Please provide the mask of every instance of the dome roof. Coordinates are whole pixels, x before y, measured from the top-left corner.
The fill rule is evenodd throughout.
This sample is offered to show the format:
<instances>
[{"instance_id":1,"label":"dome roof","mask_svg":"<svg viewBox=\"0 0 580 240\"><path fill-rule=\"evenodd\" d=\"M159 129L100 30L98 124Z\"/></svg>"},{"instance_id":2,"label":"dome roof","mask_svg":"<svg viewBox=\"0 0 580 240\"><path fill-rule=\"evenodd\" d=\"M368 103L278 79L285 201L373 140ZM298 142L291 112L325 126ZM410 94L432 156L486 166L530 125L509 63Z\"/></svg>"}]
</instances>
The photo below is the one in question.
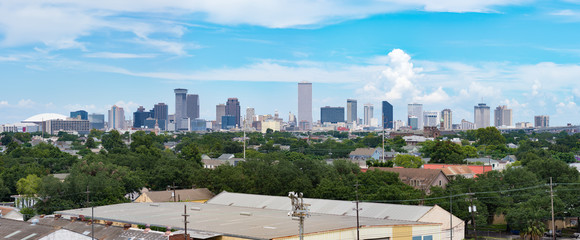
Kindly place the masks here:
<instances>
[{"instance_id":1,"label":"dome roof","mask_svg":"<svg viewBox=\"0 0 580 240\"><path fill-rule=\"evenodd\" d=\"M21 122L27 123L25 122L40 122L50 120L54 120L58 119L62 120L66 120L67 116L55 113L45 113L41 114L35 115Z\"/></svg>"}]
</instances>

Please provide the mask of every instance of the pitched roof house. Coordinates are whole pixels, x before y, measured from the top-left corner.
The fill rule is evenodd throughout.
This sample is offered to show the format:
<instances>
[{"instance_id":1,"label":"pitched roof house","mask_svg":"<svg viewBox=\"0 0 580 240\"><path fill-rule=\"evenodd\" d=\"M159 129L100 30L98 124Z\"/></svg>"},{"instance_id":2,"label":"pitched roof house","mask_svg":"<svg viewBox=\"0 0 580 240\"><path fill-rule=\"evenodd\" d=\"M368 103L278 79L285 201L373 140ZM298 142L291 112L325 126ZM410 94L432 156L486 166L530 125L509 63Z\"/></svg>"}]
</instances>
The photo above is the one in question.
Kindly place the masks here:
<instances>
[{"instance_id":1,"label":"pitched roof house","mask_svg":"<svg viewBox=\"0 0 580 240\"><path fill-rule=\"evenodd\" d=\"M430 188L433 186L438 186L444 188L448 184L449 180L445 175L441 169L433 169L411 168L398 168L376 167L370 167L369 171L376 169L383 171L387 171L397 173L399 174L399 179L404 183L417 189L423 190L428 194L430 194Z\"/></svg>"}]
</instances>

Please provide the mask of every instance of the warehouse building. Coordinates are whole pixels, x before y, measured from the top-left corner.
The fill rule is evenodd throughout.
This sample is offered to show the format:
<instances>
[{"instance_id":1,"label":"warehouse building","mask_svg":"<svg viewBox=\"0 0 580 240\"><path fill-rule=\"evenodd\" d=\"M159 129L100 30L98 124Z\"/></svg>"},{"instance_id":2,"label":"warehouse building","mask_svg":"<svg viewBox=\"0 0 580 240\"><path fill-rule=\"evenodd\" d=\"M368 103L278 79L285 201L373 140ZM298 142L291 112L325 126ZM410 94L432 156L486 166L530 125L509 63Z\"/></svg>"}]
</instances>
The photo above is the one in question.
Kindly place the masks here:
<instances>
[{"instance_id":1,"label":"warehouse building","mask_svg":"<svg viewBox=\"0 0 580 240\"><path fill-rule=\"evenodd\" d=\"M219 204L188 202L164 202L162 203L128 203L97 207L94 208L94 219L119 223L136 225L147 225L163 227L169 226L173 229L184 230L187 221L187 233L194 239L210 239L223 240L246 239L286 239L290 240L299 239L298 222L289 216L290 207L283 209L277 209L231 206ZM360 239L419 240L442 240L442 224L433 222L423 222L372 217L360 217ZM309 217L304 222L304 239L310 240L319 239L356 239L357 233L357 217L349 215L325 214L312 211ZM76 217L80 215L91 216L91 208L84 208L57 212L61 214ZM281 198L290 204L290 198ZM309 207L317 209L315 203ZM401 215L409 214L402 211ZM309 203L305 198L304 203ZM186 221L184 215L188 215Z\"/></svg>"}]
</instances>

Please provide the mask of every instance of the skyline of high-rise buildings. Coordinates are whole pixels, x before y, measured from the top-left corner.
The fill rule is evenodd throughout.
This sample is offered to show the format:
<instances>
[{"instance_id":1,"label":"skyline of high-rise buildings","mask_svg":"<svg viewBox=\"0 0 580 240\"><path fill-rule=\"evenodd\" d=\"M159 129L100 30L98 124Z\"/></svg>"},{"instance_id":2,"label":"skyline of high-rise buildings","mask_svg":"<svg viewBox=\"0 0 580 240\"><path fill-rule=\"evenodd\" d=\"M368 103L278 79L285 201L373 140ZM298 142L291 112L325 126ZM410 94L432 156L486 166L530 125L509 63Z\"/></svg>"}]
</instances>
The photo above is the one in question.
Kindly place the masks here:
<instances>
[{"instance_id":1,"label":"skyline of high-rise buildings","mask_svg":"<svg viewBox=\"0 0 580 240\"><path fill-rule=\"evenodd\" d=\"M409 104L408 105L408 120L409 118L408 125L413 127L415 127L411 129L422 129L423 127L423 105L418 103L411 103ZM414 118L413 121L413 125L411 119Z\"/></svg>"},{"instance_id":2,"label":"skyline of high-rise buildings","mask_svg":"<svg viewBox=\"0 0 580 240\"><path fill-rule=\"evenodd\" d=\"M374 115L374 108L373 104L368 103L364 105L364 125L370 126L371 124L371 119L373 119Z\"/></svg>"},{"instance_id":3,"label":"skyline of high-rise buildings","mask_svg":"<svg viewBox=\"0 0 580 240\"><path fill-rule=\"evenodd\" d=\"M176 130L187 129L187 127L184 123L183 119L186 118L187 108L187 94L188 90L186 89L176 88L178 89L174 89L175 97L175 112L174 114L175 118L174 123L175 121L175 128Z\"/></svg>"},{"instance_id":4,"label":"skyline of high-rise buildings","mask_svg":"<svg viewBox=\"0 0 580 240\"><path fill-rule=\"evenodd\" d=\"M505 126L512 126L513 124L512 120L513 118L512 109L509 109L506 105L502 105L497 107L494 111L494 126L498 127Z\"/></svg>"},{"instance_id":5,"label":"skyline of high-rise buildings","mask_svg":"<svg viewBox=\"0 0 580 240\"><path fill-rule=\"evenodd\" d=\"M449 109L445 109L441 111L442 124L442 128L445 130L450 130L453 128L452 115L452 111Z\"/></svg>"},{"instance_id":6,"label":"skyline of high-rise buildings","mask_svg":"<svg viewBox=\"0 0 580 240\"><path fill-rule=\"evenodd\" d=\"M241 110L240 103L237 98L228 98L226 103L225 114L227 116L233 116L235 119L235 125L237 126L241 126L240 122L241 118Z\"/></svg>"},{"instance_id":7,"label":"skyline of high-rise buildings","mask_svg":"<svg viewBox=\"0 0 580 240\"><path fill-rule=\"evenodd\" d=\"M109 116L109 129L124 129L125 127L125 116L124 109L115 105L114 104L108 112Z\"/></svg>"},{"instance_id":8,"label":"skyline of high-rise buildings","mask_svg":"<svg viewBox=\"0 0 580 240\"><path fill-rule=\"evenodd\" d=\"M351 123L355 122L355 124L358 120L357 115L357 100L355 99L347 99L347 123Z\"/></svg>"}]
</instances>

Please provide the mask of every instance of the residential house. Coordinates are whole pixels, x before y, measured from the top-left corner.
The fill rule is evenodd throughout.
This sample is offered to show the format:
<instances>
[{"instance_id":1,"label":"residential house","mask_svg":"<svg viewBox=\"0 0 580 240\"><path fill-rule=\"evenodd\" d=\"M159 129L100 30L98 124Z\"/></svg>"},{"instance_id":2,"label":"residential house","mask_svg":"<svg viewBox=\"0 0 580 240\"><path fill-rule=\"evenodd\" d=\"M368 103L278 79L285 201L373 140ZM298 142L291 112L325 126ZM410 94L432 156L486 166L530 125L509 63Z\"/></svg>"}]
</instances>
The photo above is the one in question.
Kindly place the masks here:
<instances>
[{"instance_id":1,"label":"residential house","mask_svg":"<svg viewBox=\"0 0 580 240\"><path fill-rule=\"evenodd\" d=\"M465 161L466 161L468 165L478 165L482 166L483 165L488 166L492 166L492 170L501 170L497 168L499 167L499 161L497 160L491 159L490 157L486 157L484 158L466 158Z\"/></svg>"},{"instance_id":2,"label":"residential house","mask_svg":"<svg viewBox=\"0 0 580 240\"><path fill-rule=\"evenodd\" d=\"M400 180L404 183L417 189L423 190L428 194L430 194L430 187L435 186L445 188L449 180L445 175L441 169L434 169L412 168L398 168L376 167L370 167L369 171L376 169L378 170L391 172L398 173Z\"/></svg>"},{"instance_id":3,"label":"residential house","mask_svg":"<svg viewBox=\"0 0 580 240\"><path fill-rule=\"evenodd\" d=\"M349 154L350 159L353 160L360 160L364 161L369 160L378 160L381 158L382 150L379 149L381 148L357 148Z\"/></svg>"},{"instance_id":4,"label":"residential house","mask_svg":"<svg viewBox=\"0 0 580 240\"><path fill-rule=\"evenodd\" d=\"M197 202L204 202L212 198L214 194L206 188L199 188L197 189L182 189L176 190L154 191L150 191L142 192L141 195L133 202Z\"/></svg>"},{"instance_id":5,"label":"residential house","mask_svg":"<svg viewBox=\"0 0 580 240\"><path fill-rule=\"evenodd\" d=\"M453 166L448 166L441 169L448 179L455 179L459 176L466 178L473 178L475 177L475 173L466 165L451 165Z\"/></svg>"},{"instance_id":6,"label":"residential house","mask_svg":"<svg viewBox=\"0 0 580 240\"><path fill-rule=\"evenodd\" d=\"M446 168L450 166L466 166L471 169L471 170L475 175L475 179L477 176L477 174L481 174L486 172L493 171L492 166L488 165L473 165L453 164L439 164L427 163L422 166L422 168L427 169L441 169Z\"/></svg>"}]
</instances>

